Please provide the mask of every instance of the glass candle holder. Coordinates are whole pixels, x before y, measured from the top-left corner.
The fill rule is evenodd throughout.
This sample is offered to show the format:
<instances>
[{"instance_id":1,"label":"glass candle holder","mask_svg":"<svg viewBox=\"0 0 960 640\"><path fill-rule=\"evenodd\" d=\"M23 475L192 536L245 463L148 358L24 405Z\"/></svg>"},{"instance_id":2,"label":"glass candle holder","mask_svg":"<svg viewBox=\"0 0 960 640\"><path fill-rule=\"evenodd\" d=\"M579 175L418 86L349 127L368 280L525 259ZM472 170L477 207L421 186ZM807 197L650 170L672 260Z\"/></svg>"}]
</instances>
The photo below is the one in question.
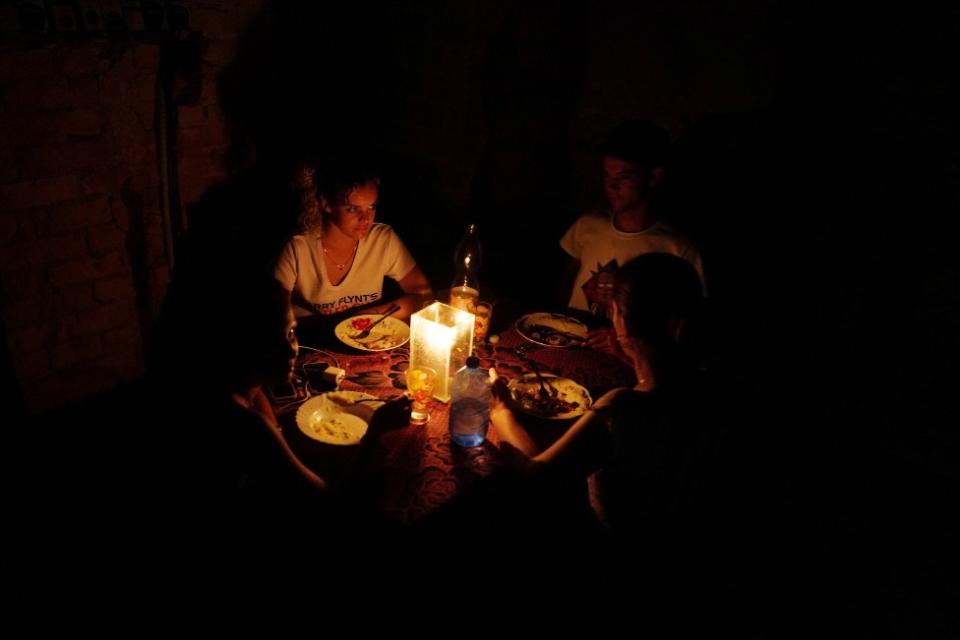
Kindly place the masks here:
<instances>
[{"instance_id":1,"label":"glass candle holder","mask_svg":"<svg viewBox=\"0 0 960 640\"><path fill-rule=\"evenodd\" d=\"M449 401L452 376L464 365L472 350L475 321L473 314L440 302L435 302L411 316L410 369L422 366L436 370L433 397L443 402Z\"/></svg>"}]
</instances>

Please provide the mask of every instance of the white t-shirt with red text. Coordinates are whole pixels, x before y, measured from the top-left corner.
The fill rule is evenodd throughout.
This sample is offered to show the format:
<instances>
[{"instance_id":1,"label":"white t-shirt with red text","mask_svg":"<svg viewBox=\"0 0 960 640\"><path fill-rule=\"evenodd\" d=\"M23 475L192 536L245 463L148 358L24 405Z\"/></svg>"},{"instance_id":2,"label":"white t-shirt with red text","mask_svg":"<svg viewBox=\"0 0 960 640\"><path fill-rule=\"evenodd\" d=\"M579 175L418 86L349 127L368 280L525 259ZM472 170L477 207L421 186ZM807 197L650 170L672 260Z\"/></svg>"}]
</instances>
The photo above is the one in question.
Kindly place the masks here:
<instances>
[{"instance_id":1,"label":"white t-shirt with red text","mask_svg":"<svg viewBox=\"0 0 960 640\"><path fill-rule=\"evenodd\" d=\"M400 238L388 224L374 223L367 235L359 241L353 263L340 284L333 285L328 277L320 233L299 234L292 237L282 251L274 272L275 277L292 293L292 301L296 317L336 314L351 308L378 302L382 297L383 276L399 281L416 266L416 262Z\"/></svg>"}]
</instances>

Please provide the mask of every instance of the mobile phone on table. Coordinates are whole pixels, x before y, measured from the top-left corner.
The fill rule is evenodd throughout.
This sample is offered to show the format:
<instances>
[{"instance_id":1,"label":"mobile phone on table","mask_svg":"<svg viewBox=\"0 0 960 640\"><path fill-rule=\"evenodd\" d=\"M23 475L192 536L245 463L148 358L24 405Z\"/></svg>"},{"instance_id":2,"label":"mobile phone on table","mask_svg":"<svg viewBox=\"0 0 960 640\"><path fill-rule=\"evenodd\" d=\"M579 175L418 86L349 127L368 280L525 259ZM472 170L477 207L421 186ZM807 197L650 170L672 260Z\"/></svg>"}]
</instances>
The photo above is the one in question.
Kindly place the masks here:
<instances>
[{"instance_id":1,"label":"mobile phone on table","mask_svg":"<svg viewBox=\"0 0 960 640\"><path fill-rule=\"evenodd\" d=\"M289 402L305 398L306 392L302 386L295 385L291 382L286 382L277 385L273 385L267 388L267 392L272 402L277 403Z\"/></svg>"},{"instance_id":2,"label":"mobile phone on table","mask_svg":"<svg viewBox=\"0 0 960 640\"><path fill-rule=\"evenodd\" d=\"M323 375L326 370L330 367L330 363L325 362L304 364L302 368L310 387L315 391L320 392L332 390L335 386L324 380Z\"/></svg>"}]
</instances>

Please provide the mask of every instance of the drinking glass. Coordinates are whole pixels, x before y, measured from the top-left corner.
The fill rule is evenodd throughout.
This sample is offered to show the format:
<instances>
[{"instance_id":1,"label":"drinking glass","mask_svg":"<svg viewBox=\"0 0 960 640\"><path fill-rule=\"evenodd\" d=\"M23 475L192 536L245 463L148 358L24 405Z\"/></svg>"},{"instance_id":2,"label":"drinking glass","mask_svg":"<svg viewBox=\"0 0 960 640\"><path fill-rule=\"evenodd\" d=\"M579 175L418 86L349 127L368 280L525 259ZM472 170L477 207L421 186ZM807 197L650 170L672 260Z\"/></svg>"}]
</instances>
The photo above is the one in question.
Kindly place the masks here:
<instances>
[{"instance_id":1,"label":"drinking glass","mask_svg":"<svg viewBox=\"0 0 960 640\"><path fill-rule=\"evenodd\" d=\"M450 288L449 295L449 305L473 313L477 300L478 294L478 290L465 286Z\"/></svg>"},{"instance_id":2,"label":"drinking glass","mask_svg":"<svg viewBox=\"0 0 960 640\"><path fill-rule=\"evenodd\" d=\"M483 344L489 329L489 325L491 320L493 306L492 302L480 300L476 303L474 309L475 320L474 335L474 344Z\"/></svg>"},{"instance_id":3,"label":"drinking glass","mask_svg":"<svg viewBox=\"0 0 960 640\"><path fill-rule=\"evenodd\" d=\"M407 386L408 394L412 399L411 417L410 422L414 424L425 424L429 421L431 404L436 376L436 371L430 367L422 366L418 366L407 369Z\"/></svg>"}]
</instances>

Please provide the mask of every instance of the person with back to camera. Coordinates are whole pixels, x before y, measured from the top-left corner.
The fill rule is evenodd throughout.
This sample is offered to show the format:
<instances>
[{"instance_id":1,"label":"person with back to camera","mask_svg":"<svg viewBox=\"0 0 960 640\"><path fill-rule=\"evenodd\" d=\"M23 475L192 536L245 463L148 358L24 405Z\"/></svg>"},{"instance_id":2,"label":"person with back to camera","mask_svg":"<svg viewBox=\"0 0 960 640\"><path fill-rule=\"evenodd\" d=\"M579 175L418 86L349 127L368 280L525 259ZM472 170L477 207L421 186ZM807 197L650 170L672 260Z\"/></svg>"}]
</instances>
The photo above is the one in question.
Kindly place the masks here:
<instances>
[{"instance_id":1,"label":"person with back to camera","mask_svg":"<svg viewBox=\"0 0 960 640\"><path fill-rule=\"evenodd\" d=\"M276 582L320 571L325 578L352 575L357 563L344 557L299 555L300 548L312 549L346 539L363 549L365 536L375 537L388 524L368 505L351 502L357 490L344 484L346 476L331 484L298 455L311 450L290 447L297 428L288 421L279 422L265 389L291 383L298 353L297 324L286 288L261 270L223 273L224 285L220 292L233 300L234 316L214 330L209 326L220 306L212 298L193 306L195 340L176 343L166 355L174 360L153 375L155 398L148 419L154 426L139 472L149 476L147 488L156 494L145 511L143 537L157 543L148 547L152 572L170 573L170 580L190 580L179 585L190 597L205 598L211 588L227 598L253 598L274 589ZM384 422L407 424L410 402L389 402L376 412L369 428L372 433Z\"/></svg>"},{"instance_id":2,"label":"person with back to camera","mask_svg":"<svg viewBox=\"0 0 960 640\"><path fill-rule=\"evenodd\" d=\"M612 321L616 340L633 367L637 382L632 388L617 388L603 395L553 444L542 451L513 414L514 401L506 383L492 370L494 397L489 418L508 449L507 459L524 473L540 475L549 470L562 476L581 475L588 480L591 508L612 539L634 546L651 537L669 508L665 503L675 482L680 460L709 428L707 389L686 339L703 303L701 280L689 262L665 253L646 253L627 262L617 273L611 296Z\"/></svg>"},{"instance_id":3,"label":"person with back to camera","mask_svg":"<svg viewBox=\"0 0 960 640\"><path fill-rule=\"evenodd\" d=\"M560 245L569 257L565 281L570 283L567 306L605 318L609 317L610 297L617 269L635 256L655 252L668 253L685 259L692 265L703 283L703 270L699 253L685 236L661 220L654 195L667 174L665 169L669 147L669 135L664 129L644 121L632 120L620 124L597 150L602 162L605 196L610 209L606 212L587 212L569 228L560 241ZM611 352L626 360L608 326L590 332L586 345Z\"/></svg>"},{"instance_id":4,"label":"person with back to camera","mask_svg":"<svg viewBox=\"0 0 960 640\"><path fill-rule=\"evenodd\" d=\"M269 275L257 273L246 278L237 278L226 285L236 312L220 329L218 341L207 344L205 352L188 355L181 364L186 371L180 378L181 386L178 396L188 403L186 421L194 423L190 433L184 435L190 452L184 468L195 475L193 492L200 496L202 487L208 492L211 500L221 500L224 505L272 507L327 498L329 490L326 482L302 463L281 434L277 419L266 393L268 387L289 383L293 375L298 351L295 319L287 290Z\"/></svg>"},{"instance_id":5,"label":"person with back to camera","mask_svg":"<svg viewBox=\"0 0 960 640\"><path fill-rule=\"evenodd\" d=\"M389 225L376 222L380 179L378 173L361 162L348 159L321 169L305 164L298 168L293 181L301 196L300 231L283 248L273 274L292 294L292 301L297 318L302 325L336 316L385 312L395 301L401 308L393 316L405 320L433 296L432 287L401 239ZM396 281L404 295L393 301L383 300L384 276Z\"/></svg>"}]
</instances>

